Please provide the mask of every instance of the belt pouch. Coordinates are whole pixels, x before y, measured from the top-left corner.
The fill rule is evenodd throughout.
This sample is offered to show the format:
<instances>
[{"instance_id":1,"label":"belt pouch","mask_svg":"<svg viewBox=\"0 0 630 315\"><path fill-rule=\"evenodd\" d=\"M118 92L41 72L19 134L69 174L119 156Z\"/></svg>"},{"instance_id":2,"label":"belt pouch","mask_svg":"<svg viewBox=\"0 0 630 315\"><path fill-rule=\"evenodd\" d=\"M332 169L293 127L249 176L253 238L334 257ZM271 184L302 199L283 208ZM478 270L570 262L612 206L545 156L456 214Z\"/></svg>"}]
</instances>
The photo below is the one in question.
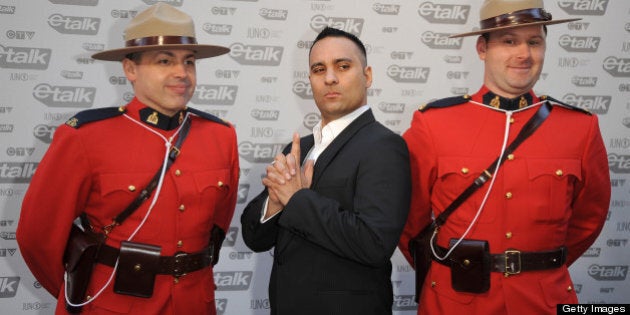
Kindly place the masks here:
<instances>
[{"instance_id":1,"label":"belt pouch","mask_svg":"<svg viewBox=\"0 0 630 315\"><path fill-rule=\"evenodd\" d=\"M464 239L458 244L456 249L452 252L450 260L451 270L451 280L453 289L458 292L477 293L483 293L489 290L490 284L490 268L491 262L488 242L484 240L474 240ZM451 239L450 243L451 248L456 243L457 239Z\"/></svg>"},{"instance_id":2,"label":"belt pouch","mask_svg":"<svg viewBox=\"0 0 630 315\"><path fill-rule=\"evenodd\" d=\"M138 297L148 298L152 296L156 273L157 275L159 269L161 246L124 241L121 244L117 270L114 286L114 292L120 294Z\"/></svg>"}]
</instances>

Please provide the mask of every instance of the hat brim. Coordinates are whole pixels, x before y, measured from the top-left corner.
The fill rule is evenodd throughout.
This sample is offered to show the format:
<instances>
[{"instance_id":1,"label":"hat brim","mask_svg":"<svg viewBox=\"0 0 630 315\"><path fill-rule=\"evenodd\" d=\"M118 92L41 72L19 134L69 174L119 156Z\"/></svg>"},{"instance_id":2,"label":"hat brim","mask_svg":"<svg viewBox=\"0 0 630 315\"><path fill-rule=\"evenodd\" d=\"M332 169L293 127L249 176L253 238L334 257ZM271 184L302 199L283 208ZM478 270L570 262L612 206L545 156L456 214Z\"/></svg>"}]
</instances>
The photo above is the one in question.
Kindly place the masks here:
<instances>
[{"instance_id":1,"label":"hat brim","mask_svg":"<svg viewBox=\"0 0 630 315\"><path fill-rule=\"evenodd\" d=\"M454 38L470 36L479 35L490 32L501 30L514 28L521 27L539 25L550 25L564 23L581 20L581 18L574 18L572 19L566 19L546 21L542 21L520 24L509 25L479 30L465 33L457 34L449 36L449 38Z\"/></svg>"},{"instance_id":2,"label":"hat brim","mask_svg":"<svg viewBox=\"0 0 630 315\"><path fill-rule=\"evenodd\" d=\"M144 46L130 47L108 50L96 53L91 56L93 59L109 61L120 61L124 59L126 55L131 53L154 50L172 50L176 49L181 50L191 50L195 52L195 58L200 59L214 57L228 53L231 50L227 47L213 45L191 44L168 44L166 45L160 45Z\"/></svg>"}]
</instances>

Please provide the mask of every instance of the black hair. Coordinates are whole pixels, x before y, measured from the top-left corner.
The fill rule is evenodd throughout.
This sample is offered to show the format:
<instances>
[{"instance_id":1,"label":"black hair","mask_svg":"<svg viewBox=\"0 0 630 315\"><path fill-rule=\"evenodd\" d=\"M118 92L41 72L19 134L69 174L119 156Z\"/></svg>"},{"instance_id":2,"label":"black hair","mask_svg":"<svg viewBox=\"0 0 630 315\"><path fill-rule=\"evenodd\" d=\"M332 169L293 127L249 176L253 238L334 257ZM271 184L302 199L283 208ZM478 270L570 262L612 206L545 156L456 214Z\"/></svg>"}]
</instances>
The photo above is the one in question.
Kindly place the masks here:
<instances>
[{"instance_id":1,"label":"black hair","mask_svg":"<svg viewBox=\"0 0 630 315\"><path fill-rule=\"evenodd\" d=\"M132 61L137 64L139 64L141 59L142 53L140 52L133 52L128 54L123 57Z\"/></svg>"},{"instance_id":2,"label":"black hair","mask_svg":"<svg viewBox=\"0 0 630 315\"><path fill-rule=\"evenodd\" d=\"M343 37L348 39L355 43L356 46L358 47L367 63L367 54L365 46L359 38L353 34L347 32L342 30L330 27L325 27L317 36L313 42L309 50L309 57L312 50L312 47L319 41L327 37Z\"/></svg>"}]
</instances>

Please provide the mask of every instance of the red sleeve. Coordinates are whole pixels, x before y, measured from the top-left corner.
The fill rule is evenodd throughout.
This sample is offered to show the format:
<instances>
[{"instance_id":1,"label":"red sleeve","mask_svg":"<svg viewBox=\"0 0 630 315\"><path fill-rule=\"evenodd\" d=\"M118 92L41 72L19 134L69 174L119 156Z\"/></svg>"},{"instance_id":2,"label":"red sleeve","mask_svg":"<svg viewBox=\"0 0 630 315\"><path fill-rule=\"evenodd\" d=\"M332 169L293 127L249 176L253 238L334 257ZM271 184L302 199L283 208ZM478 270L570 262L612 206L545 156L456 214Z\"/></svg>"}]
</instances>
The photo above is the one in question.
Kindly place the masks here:
<instances>
[{"instance_id":1,"label":"red sleeve","mask_svg":"<svg viewBox=\"0 0 630 315\"><path fill-rule=\"evenodd\" d=\"M412 195L410 211L398 245L399 248L407 260L413 265L408 246L409 240L415 236L426 226L431 222L431 202L430 198L431 188L435 180L437 167L435 149L429 129L424 119L424 114L416 110L412 121L411 126L403 135L408 147L410 155L410 163L412 186Z\"/></svg>"},{"instance_id":2,"label":"red sleeve","mask_svg":"<svg viewBox=\"0 0 630 315\"><path fill-rule=\"evenodd\" d=\"M567 265L571 264L576 260L590 247L598 236L605 222L609 207L611 192L609 168L607 155L598 124L598 118L594 114L591 124L587 143L582 158L582 181L576 185L576 192L573 201L573 211L569 223L566 245L568 249Z\"/></svg>"},{"instance_id":3,"label":"red sleeve","mask_svg":"<svg viewBox=\"0 0 630 315\"><path fill-rule=\"evenodd\" d=\"M64 270L62 260L65 247L72 222L80 213L85 206L89 191L90 183L89 167L82 142L77 135L77 130L62 125L56 131L53 141L38 166L24 197L17 229L17 241L23 258L35 277L48 292L57 297L63 281Z\"/></svg>"},{"instance_id":4,"label":"red sleeve","mask_svg":"<svg viewBox=\"0 0 630 315\"><path fill-rule=\"evenodd\" d=\"M230 185L228 194L224 199L219 201L219 203L215 208L215 222L223 231L227 233L235 210L239 186L239 174L240 170L239 165L239 159L235 129L231 126L226 135L227 143L226 147L221 149L224 152L229 152L231 159Z\"/></svg>"}]
</instances>

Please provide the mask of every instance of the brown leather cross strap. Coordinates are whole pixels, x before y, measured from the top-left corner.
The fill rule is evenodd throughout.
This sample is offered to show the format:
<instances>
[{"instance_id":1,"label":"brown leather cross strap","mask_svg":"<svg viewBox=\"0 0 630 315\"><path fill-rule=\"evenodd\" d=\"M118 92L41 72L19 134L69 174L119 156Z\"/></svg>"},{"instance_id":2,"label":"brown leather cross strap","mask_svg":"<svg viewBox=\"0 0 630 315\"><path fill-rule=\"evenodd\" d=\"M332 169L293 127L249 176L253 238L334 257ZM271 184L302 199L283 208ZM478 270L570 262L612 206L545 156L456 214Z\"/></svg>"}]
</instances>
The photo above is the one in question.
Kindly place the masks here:
<instances>
[{"instance_id":1,"label":"brown leather cross strap","mask_svg":"<svg viewBox=\"0 0 630 315\"><path fill-rule=\"evenodd\" d=\"M162 164L150 182L132 202L121 212L113 219L113 223L105 228L106 232L109 232L114 226L119 225L131 215L145 200L149 198L154 189L157 187L162 171ZM167 160L164 167L168 170L180 153L180 149L183 144L183 142L187 136L191 125L190 119L186 119L183 126L182 126L177 140L171 149Z\"/></svg>"},{"instance_id":2,"label":"brown leather cross strap","mask_svg":"<svg viewBox=\"0 0 630 315\"><path fill-rule=\"evenodd\" d=\"M213 256L213 251L210 246L203 251L192 253L179 252L172 256L160 256L157 274L171 275L175 277L179 277L184 275L201 269L211 265ZM97 257L97 262L114 268L119 255L119 249L104 244L100 249L100 251Z\"/></svg>"},{"instance_id":3,"label":"brown leather cross strap","mask_svg":"<svg viewBox=\"0 0 630 315\"><path fill-rule=\"evenodd\" d=\"M474 180L472 184L459 195L434 221L434 224L438 227L442 226L450 215L469 197L476 191L489 179L493 176L493 173L497 166L504 162L507 157L511 153L543 123L550 113L552 109L552 105L546 100L540 107L536 113L528 120L519 133L506 149L500 161L498 156L487 169L483 171L479 177Z\"/></svg>"}]
</instances>

